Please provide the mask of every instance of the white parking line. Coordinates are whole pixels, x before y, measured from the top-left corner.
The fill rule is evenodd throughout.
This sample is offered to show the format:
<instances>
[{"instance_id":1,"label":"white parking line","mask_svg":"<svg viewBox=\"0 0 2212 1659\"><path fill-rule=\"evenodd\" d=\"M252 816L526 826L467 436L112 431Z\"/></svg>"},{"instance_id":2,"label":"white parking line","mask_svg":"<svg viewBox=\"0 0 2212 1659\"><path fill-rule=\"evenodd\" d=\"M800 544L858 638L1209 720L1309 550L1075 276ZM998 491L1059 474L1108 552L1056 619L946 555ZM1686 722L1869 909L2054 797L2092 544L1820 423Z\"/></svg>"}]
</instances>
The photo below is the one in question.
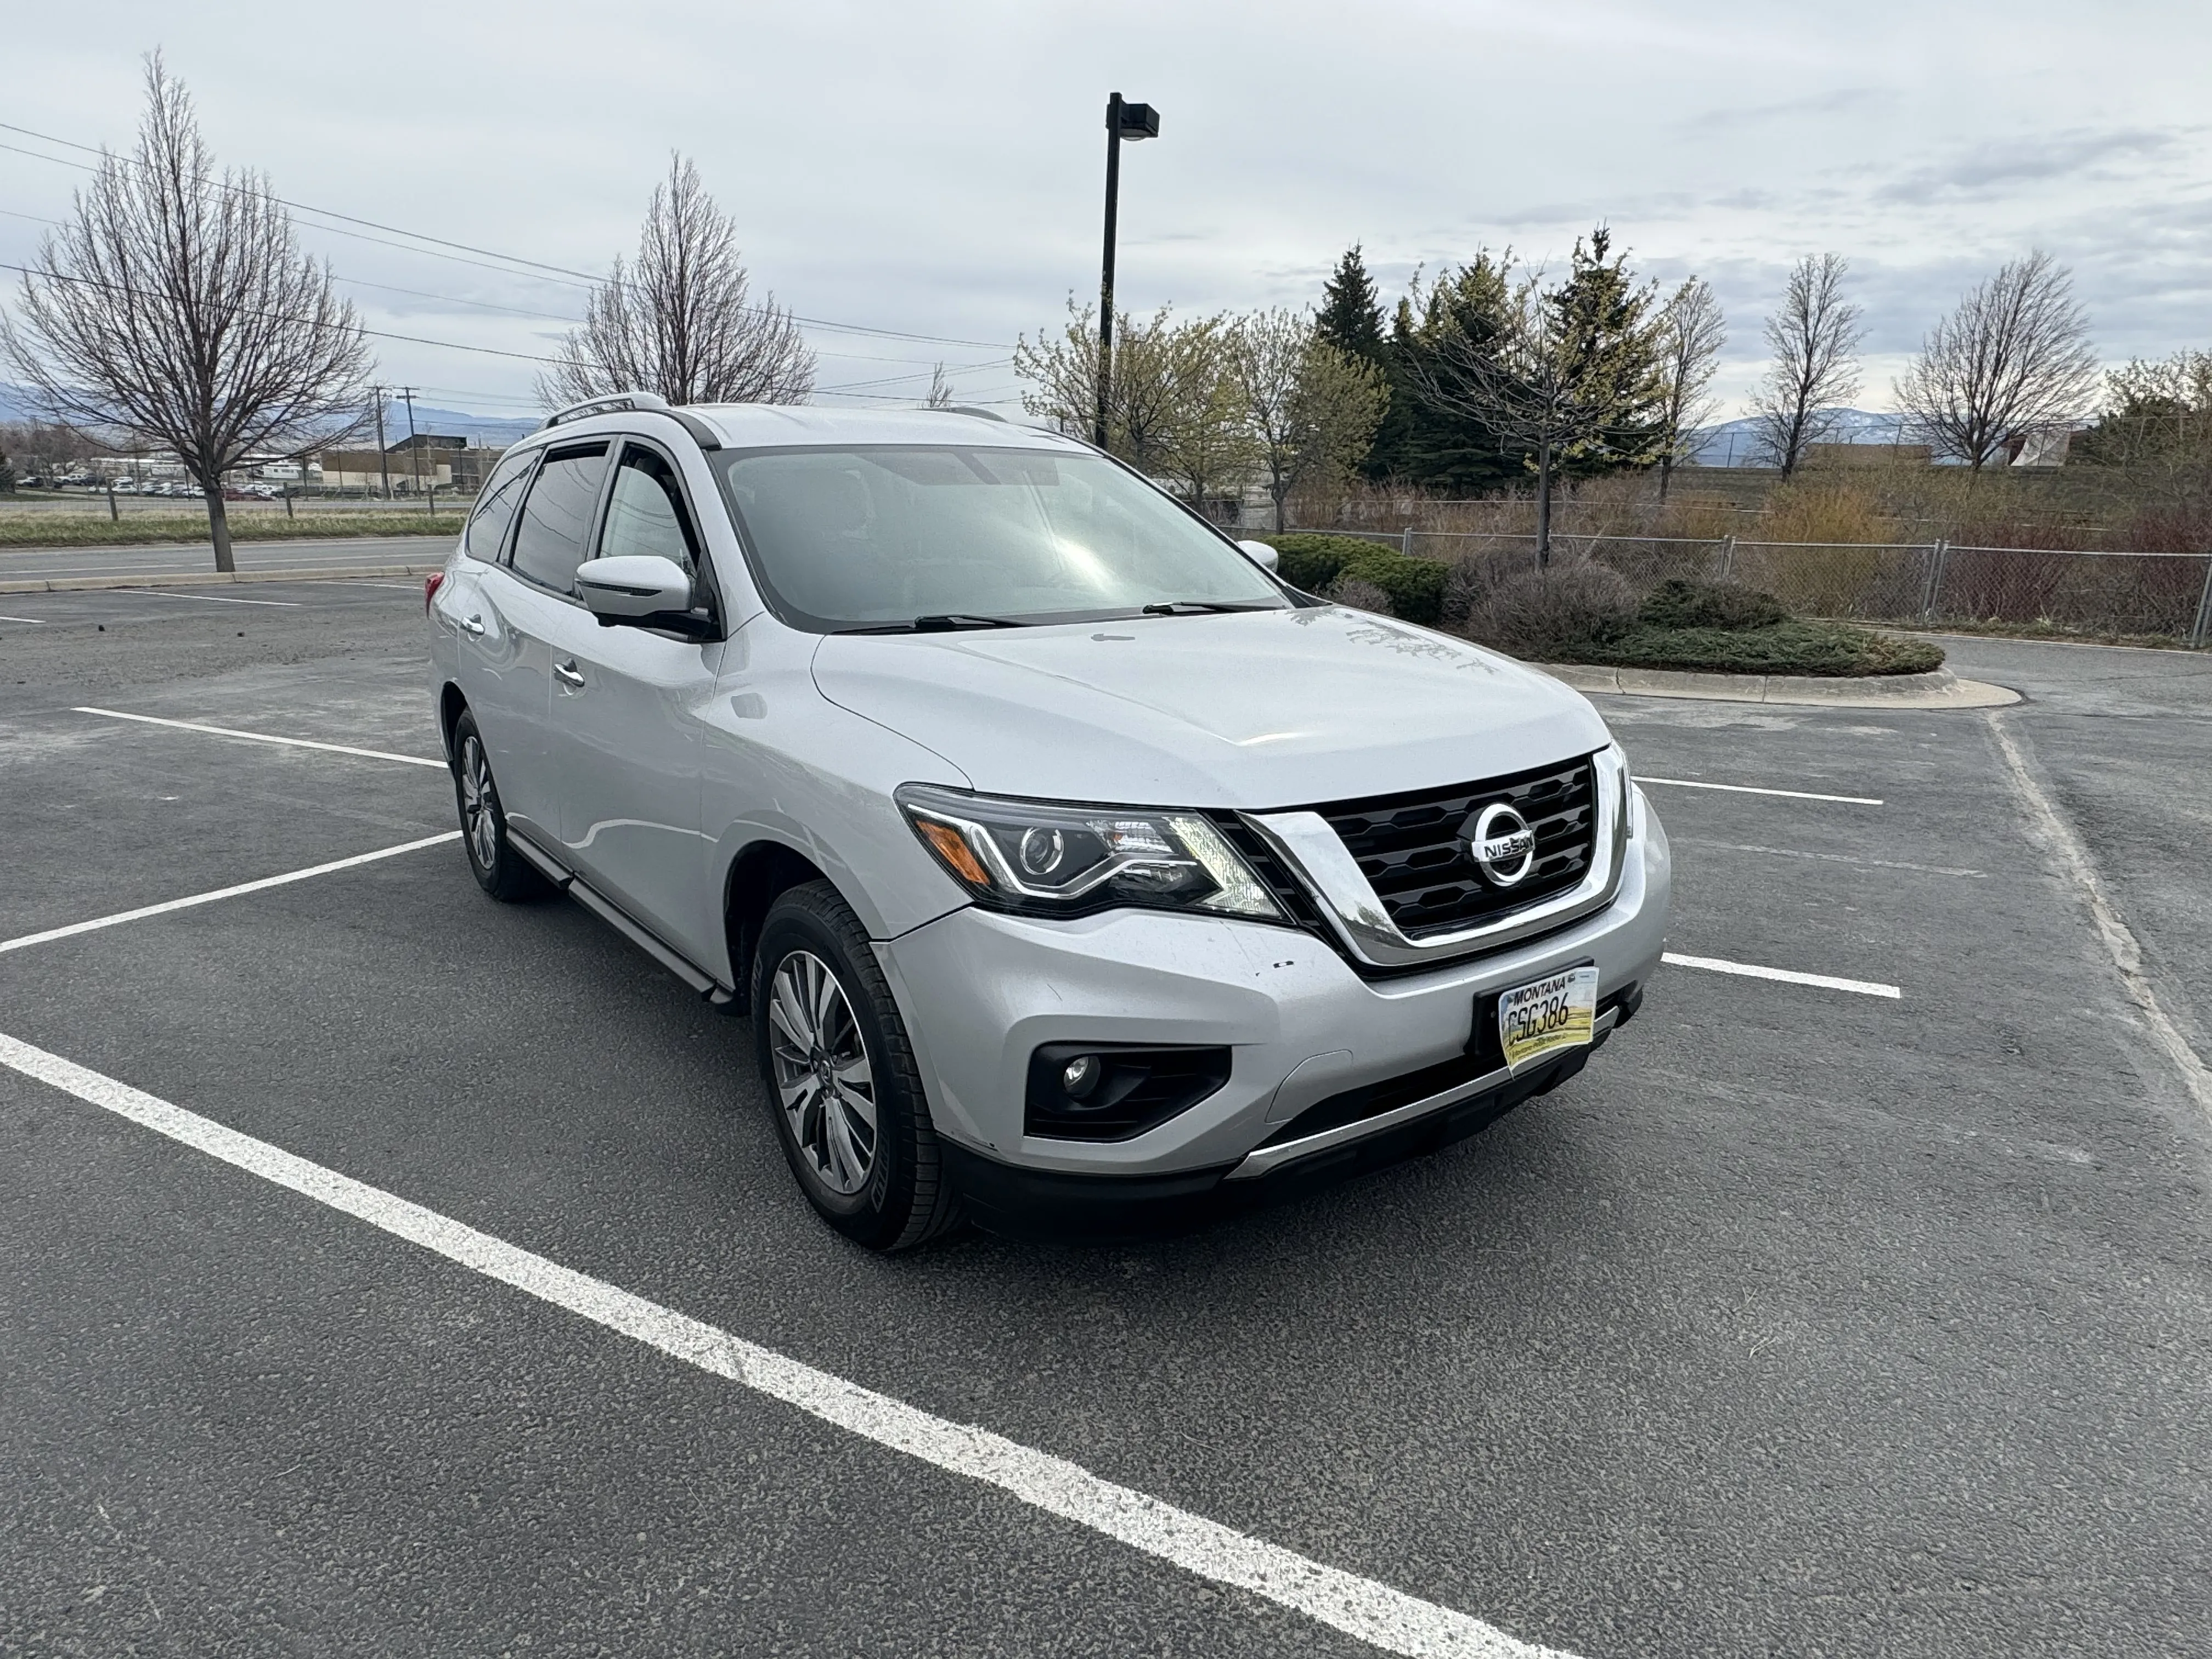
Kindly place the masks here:
<instances>
[{"instance_id":1,"label":"white parking line","mask_svg":"<svg viewBox=\"0 0 2212 1659\"><path fill-rule=\"evenodd\" d=\"M206 602L286 608L303 608L299 602L272 601L192 594L157 588L136 590L148 596Z\"/></svg>"},{"instance_id":2,"label":"white parking line","mask_svg":"<svg viewBox=\"0 0 2212 1659\"><path fill-rule=\"evenodd\" d=\"M72 712L252 741L339 753L351 756L446 769L446 761L224 727L216 726L111 710L90 706L78 706Z\"/></svg>"},{"instance_id":3,"label":"white parking line","mask_svg":"<svg viewBox=\"0 0 2212 1659\"><path fill-rule=\"evenodd\" d=\"M1963 867L1927 866L1911 862L1863 858L1853 855L1781 848L1759 844L1727 843L1679 834L1672 838L1678 842L1723 850L1742 851L1812 860L1837 862L1877 869L1889 869L1956 878L1988 878L1988 872Z\"/></svg>"},{"instance_id":4,"label":"white parking line","mask_svg":"<svg viewBox=\"0 0 2212 1659\"><path fill-rule=\"evenodd\" d=\"M1818 801L1881 806L1886 803L1881 799L1856 797L1677 779L1638 776L1633 780L1638 783L1756 794Z\"/></svg>"},{"instance_id":5,"label":"white parking line","mask_svg":"<svg viewBox=\"0 0 2212 1659\"><path fill-rule=\"evenodd\" d=\"M1771 968L1714 958L1663 952L1662 961L1673 965L1888 999L1901 999L1901 988L1893 985Z\"/></svg>"},{"instance_id":6,"label":"white parking line","mask_svg":"<svg viewBox=\"0 0 2212 1659\"><path fill-rule=\"evenodd\" d=\"M34 625L44 625L42 619L12 616L0 615L0 623L26 623Z\"/></svg>"},{"instance_id":7,"label":"white parking line","mask_svg":"<svg viewBox=\"0 0 2212 1659\"><path fill-rule=\"evenodd\" d=\"M0 954L131 921L262 890L364 865L459 839L460 831L456 830L385 848L222 889L167 901L31 934L0 941Z\"/></svg>"},{"instance_id":8,"label":"white parking line","mask_svg":"<svg viewBox=\"0 0 2212 1659\"><path fill-rule=\"evenodd\" d=\"M1104 1479L1079 1465L979 1428L952 1422L740 1338L3 1034L0 1064L462 1266L889 1449L1000 1489L1024 1502L1212 1582L1243 1589L1388 1652L1422 1659L1573 1659L1563 1651L1522 1641L1472 1616L1324 1564Z\"/></svg>"}]
</instances>

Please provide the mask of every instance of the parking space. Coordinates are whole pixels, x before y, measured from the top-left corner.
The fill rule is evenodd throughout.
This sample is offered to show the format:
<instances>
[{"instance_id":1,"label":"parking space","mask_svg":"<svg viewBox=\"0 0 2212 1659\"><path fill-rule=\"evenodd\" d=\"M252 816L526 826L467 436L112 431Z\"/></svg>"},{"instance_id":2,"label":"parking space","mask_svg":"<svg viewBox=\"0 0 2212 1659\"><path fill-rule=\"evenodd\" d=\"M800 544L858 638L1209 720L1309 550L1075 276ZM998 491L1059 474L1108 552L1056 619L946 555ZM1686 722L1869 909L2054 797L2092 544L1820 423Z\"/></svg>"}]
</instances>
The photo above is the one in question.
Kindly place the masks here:
<instances>
[{"instance_id":1,"label":"parking space","mask_svg":"<svg viewBox=\"0 0 2212 1659\"><path fill-rule=\"evenodd\" d=\"M1 1650L623 1651L1300 1654L1668 1655L2184 1653L2212 1638L2203 1437L2212 1410L2212 1119L2147 1025L2142 989L2189 1036L2207 1007L2203 808L2170 781L2212 738L2212 665L2173 656L1954 642L1960 668L2030 694L2002 714L1790 710L1620 698L1602 704L1674 837L1677 954L1895 988L1893 997L1679 967L1582 1077L1450 1152L1188 1237L1110 1249L1016 1243L979 1232L890 1261L857 1253L814 1221L783 1168L740 1021L717 1015L571 904L493 905L449 842L0 954L0 1033L910 1411L831 1421L757 1376L734 1381L587 1307L422 1246L0 1066L0 1340ZM0 941L429 838L453 824L418 667L419 589L273 583L254 619L127 594L9 596L0 631L0 810L10 847ZM2143 957L2130 981L2022 790L2021 772L2080 840ZM974 1425L1012 1443L977 1472L927 1424ZM1117 1509L1039 1454L1144 1495ZM80 664L106 626L118 643L92 693ZM192 726L301 738L403 758L252 741Z\"/></svg>"}]
</instances>

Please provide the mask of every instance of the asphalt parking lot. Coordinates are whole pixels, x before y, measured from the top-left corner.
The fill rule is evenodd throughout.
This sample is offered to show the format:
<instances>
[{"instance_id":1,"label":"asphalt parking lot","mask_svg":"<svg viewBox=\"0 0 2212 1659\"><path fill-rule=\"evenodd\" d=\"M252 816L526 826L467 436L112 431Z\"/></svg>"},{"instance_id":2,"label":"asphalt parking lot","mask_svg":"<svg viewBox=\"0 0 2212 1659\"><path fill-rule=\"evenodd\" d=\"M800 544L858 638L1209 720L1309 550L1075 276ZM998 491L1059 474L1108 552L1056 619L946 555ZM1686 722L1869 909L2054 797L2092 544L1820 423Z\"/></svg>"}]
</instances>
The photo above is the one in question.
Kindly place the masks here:
<instances>
[{"instance_id":1,"label":"asphalt parking lot","mask_svg":"<svg viewBox=\"0 0 2212 1659\"><path fill-rule=\"evenodd\" d=\"M1110 1249L1015 1243L972 1231L908 1258L868 1257L817 1224L788 1177L751 1075L749 1038L572 904L499 907L476 890L459 848L420 672L420 587L398 580L0 598L0 1653L1038 1655L2167 1656L2212 1650L2212 1091L2198 1056L2212 1055L2212 657L1951 640L1954 667L2027 694L2008 710L1876 712L1601 699L1675 842L1675 953L1859 988L1678 965L1583 1076L1446 1153L1187 1237ZM173 902L331 864L344 866L197 904Z\"/></svg>"}]
</instances>

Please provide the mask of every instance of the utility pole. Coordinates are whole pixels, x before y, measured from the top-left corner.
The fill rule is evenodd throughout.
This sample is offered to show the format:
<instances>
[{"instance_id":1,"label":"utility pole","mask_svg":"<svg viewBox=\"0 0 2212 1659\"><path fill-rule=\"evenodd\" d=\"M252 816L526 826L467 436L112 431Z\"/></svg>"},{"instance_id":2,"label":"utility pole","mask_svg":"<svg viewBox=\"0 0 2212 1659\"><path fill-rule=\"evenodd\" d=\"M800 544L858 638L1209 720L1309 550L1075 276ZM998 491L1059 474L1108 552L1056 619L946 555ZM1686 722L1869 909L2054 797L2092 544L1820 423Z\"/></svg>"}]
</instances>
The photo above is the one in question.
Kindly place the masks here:
<instances>
[{"instance_id":1,"label":"utility pole","mask_svg":"<svg viewBox=\"0 0 2212 1659\"><path fill-rule=\"evenodd\" d=\"M386 387L373 385L369 389L374 403L376 435L384 500L389 501L392 495L385 434L384 414Z\"/></svg>"},{"instance_id":2,"label":"utility pole","mask_svg":"<svg viewBox=\"0 0 2212 1659\"><path fill-rule=\"evenodd\" d=\"M1100 317L1100 345L1093 441L1102 449L1107 447L1113 337L1115 264L1118 208L1119 149L1123 139L1134 142L1158 136L1158 112L1148 104L1125 102L1119 91L1110 94L1105 113L1108 135Z\"/></svg>"},{"instance_id":3,"label":"utility pole","mask_svg":"<svg viewBox=\"0 0 2212 1659\"><path fill-rule=\"evenodd\" d=\"M412 473L418 497L422 495L422 461L421 447L416 440L413 399L415 389L410 386L398 388L398 394L407 405L408 422Z\"/></svg>"}]
</instances>

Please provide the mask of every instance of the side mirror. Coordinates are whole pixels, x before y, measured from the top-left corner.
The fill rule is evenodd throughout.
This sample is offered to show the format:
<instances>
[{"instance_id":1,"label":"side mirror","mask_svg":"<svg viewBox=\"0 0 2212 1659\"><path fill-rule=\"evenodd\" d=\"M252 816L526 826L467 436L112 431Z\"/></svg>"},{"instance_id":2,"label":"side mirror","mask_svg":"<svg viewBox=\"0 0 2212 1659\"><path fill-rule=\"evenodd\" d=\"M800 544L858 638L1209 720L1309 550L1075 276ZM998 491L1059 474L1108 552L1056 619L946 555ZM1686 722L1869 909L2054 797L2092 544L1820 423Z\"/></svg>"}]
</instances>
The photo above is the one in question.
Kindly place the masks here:
<instances>
[{"instance_id":1,"label":"side mirror","mask_svg":"<svg viewBox=\"0 0 2212 1659\"><path fill-rule=\"evenodd\" d=\"M648 626L671 626L670 617L688 617L694 603L691 579L676 562L658 555L624 555L586 561L578 567L574 578L577 594L603 624L640 623Z\"/></svg>"},{"instance_id":2,"label":"side mirror","mask_svg":"<svg viewBox=\"0 0 2212 1659\"><path fill-rule=\"evenodd\" d=\"M1272 572L1278 570L1279 558L1279 550L1269 544L1255 540L1240 540L1237 544L1243 553L1263 568Z\"/></svg>"}]
</instances>

